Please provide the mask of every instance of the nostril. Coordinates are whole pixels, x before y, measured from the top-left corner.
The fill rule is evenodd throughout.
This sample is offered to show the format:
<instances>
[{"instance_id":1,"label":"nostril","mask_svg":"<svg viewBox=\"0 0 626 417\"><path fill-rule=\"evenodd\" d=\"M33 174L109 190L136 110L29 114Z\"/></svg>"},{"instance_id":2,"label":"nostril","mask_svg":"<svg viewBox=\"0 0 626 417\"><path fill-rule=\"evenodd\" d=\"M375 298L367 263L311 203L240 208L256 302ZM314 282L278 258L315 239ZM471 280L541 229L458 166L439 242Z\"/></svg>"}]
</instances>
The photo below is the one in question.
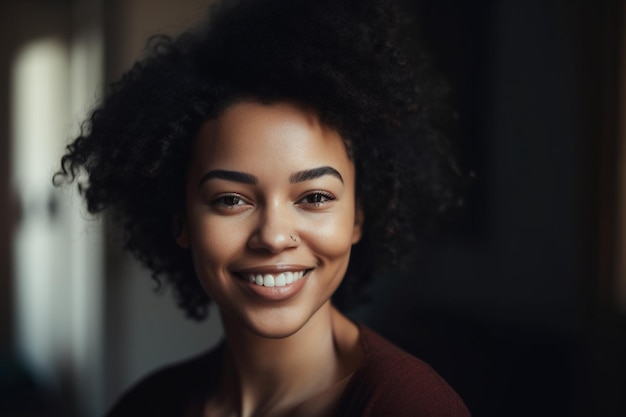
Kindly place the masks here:
<instances>
[{"instance_id":1,"label":"nostril","mask_svg":"<svg viewBox=\"0 0 626 417\"><path fill-rule=\"evenodd\" d=\"M299 237L294 233L274 232L274 233L266 231L260 231L251 236L247 245L252 249L257 250L264 250L272 253L276 253L281 251L298 245L299 241Z\"/></svg>"},{"instance_id":2,"label":"nostril","mask_svg":"<svg viewBox=\"0 0 626 417\"><path fill-rule=\"evenodd\" d=\"M265 250L274 253L278 252L295 245L299 244L299 238L298 234L294 228L294 219L289 211L289 207L278 201L271 199L258 207L256 220L258 226L250 236L249 244L250 248L258 250Z\"/></svg>"}]
</instances>

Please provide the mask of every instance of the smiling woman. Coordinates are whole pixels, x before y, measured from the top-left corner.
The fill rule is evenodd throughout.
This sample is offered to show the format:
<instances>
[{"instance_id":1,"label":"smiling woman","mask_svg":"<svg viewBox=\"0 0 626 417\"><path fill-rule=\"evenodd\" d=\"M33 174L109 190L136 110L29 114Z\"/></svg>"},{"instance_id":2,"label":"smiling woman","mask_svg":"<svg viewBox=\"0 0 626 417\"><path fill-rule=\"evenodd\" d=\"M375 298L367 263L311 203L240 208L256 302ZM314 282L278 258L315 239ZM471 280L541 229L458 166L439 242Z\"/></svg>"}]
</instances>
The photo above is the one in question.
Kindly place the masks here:
<instances>
[{"instance_id":1,"label":"smiling woman","mask_svg":"<svg viewBox=\"0 0 626 417\"><path fill-rule=\"evenodd\" d=\"M426 220L455 198L449 181L454 165L436 121L439 100L436 85L410 67L396 43L394 11L388 1L272 0L243 0L218 12L211 24L173 39L158 39L150 55L113 86L80 137L68 147L59 176L73 179L84 169L89 179L82 187L90 212L110 211L126 230L126 247L153 271L156 279L165 278L176 290L180 306L193 318L204 318L209 300L215 302L221 313L226 338L218 348L200 357L156 373L126 394L111 412L110 416L468 416L462 400L429 366L387 342L366 327L350 320L338 309L357 299L374 273L408 247L414 220Z\"/></svg>"},{"instance_id":2,"label":"smiling woman","mask_svg":"<svg viewBox=\"0 0 626 417\"><path fill-rule=\"evenodd\" d=\"M258 335L275 338L293 335L312 319L328 321L331 311L330 299L346 272L352 245L360 239L362 218L355 202L355 170L340 136L336 131L321 124L314 112L293 104L281 103L269 105L245 101L228 108L218 119L208 121L200 130L195 139L187 179L183 229L177 240L181 246L190 248L199 279L207 293L221 308L227 333L243 327Z\"/></svg>"}]
</instances>

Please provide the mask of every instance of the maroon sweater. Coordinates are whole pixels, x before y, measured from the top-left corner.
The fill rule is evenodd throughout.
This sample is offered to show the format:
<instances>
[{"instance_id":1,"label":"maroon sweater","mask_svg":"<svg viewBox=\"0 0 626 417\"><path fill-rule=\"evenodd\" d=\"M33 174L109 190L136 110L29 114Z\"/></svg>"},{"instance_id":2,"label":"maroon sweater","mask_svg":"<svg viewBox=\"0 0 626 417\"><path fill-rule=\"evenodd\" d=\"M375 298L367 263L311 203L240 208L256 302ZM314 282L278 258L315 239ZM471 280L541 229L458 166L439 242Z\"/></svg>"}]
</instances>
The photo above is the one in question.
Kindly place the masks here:
<instances>
[{"instance_id":1,"label":"maroon sweater","mask_svg":"<svg viewBox=\"0 0 626 417\"><path fill-rule=\"evenodd\" d=\"M460 397L430 366L395 346L370 329L360 324L360 339L364 352L364 359L351 378L339 401L334 417L468 417L470 414ZM220 364L222 344L216 349L195 359L162 370L148 377L124 395L111 411L107 417L143 416L148 417L183 417L189 410L189 406L198 395L214 388Z\"/></svg>"}]
</instances>

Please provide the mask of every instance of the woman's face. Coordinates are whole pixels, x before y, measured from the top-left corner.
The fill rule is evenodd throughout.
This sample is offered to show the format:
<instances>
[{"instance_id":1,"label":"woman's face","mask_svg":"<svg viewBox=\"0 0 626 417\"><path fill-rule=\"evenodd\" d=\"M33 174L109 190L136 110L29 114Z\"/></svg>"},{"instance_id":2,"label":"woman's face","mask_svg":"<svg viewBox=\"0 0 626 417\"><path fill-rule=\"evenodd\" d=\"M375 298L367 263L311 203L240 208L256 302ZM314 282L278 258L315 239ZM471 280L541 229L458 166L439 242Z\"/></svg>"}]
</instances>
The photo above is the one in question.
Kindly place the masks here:
<instances>
[{"instance_id":1,"label":"woman's face","mask_svg":"<svg viewBox=\"0 0 626 417\"><path fill-rule=\"evenodd\" d=\"M293 104L281 103L266 105L251 101L245 101L231 106L215 120L206 121L196 137L187 178L185 222L183 231L176 241L182 246L190 248L197 274L205 290L221 309L226 322L240 325L261 336L277 338L293 334L308 322L323 306L328 307L330 298L342 280L348 265L351 246L360 239L362 217L355 203L355 169L347 154L342 139L335 130L321 124L314 112Z\"/></svg>"}]
</instances>

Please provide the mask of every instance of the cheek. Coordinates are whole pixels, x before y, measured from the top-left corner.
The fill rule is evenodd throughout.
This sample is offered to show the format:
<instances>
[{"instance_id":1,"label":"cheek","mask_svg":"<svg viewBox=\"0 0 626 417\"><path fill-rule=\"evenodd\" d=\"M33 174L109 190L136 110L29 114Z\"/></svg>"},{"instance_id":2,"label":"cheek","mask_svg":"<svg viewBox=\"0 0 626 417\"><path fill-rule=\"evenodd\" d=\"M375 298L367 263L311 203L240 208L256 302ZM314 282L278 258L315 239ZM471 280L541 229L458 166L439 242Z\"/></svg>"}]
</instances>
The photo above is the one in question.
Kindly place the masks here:
<instances>
[{"instance_id":1,"label":"cheek","mask_svg":"<svg viewBox=\"0 0 626 417\"><path fill-rule=\"evenodd\" d=\"M197 278L202 287L208 296L220 306L224 306L224 300L228 300L229 284L225 272L227 263L231 256L232 252L223 242L203 236L192 240L190 249L191 249L193 263Z\"/></svg>"},{"instance_id":2,"label":"cheek","mask_svg":"<svg viewBox=\"0 0 626 417\"><path fill-rule=\"evenodd\" d=\"M241 247L241 236L238 236L236 227L231 227L223 221L218 221L214 218L209 216L198 219L190 224L189 239L195 267L197 274L205 286L205 281L214 280L217 271L224 270L229 260L238 252Z\"/></svg>"},{"instance_id":3,"label":"cheek","mask_svg":"<svg viewBox=\"0 0 626 417\"><path fill-rule=\"evenodd\" d=\"M354 220L353 216L345 215L331 222L320 222L314 225L306 231L308 239L311 245L316 252L330 259L341 258L349 254L352 246L353 238L353 226Z\"/></svg>"}]
</instances>

